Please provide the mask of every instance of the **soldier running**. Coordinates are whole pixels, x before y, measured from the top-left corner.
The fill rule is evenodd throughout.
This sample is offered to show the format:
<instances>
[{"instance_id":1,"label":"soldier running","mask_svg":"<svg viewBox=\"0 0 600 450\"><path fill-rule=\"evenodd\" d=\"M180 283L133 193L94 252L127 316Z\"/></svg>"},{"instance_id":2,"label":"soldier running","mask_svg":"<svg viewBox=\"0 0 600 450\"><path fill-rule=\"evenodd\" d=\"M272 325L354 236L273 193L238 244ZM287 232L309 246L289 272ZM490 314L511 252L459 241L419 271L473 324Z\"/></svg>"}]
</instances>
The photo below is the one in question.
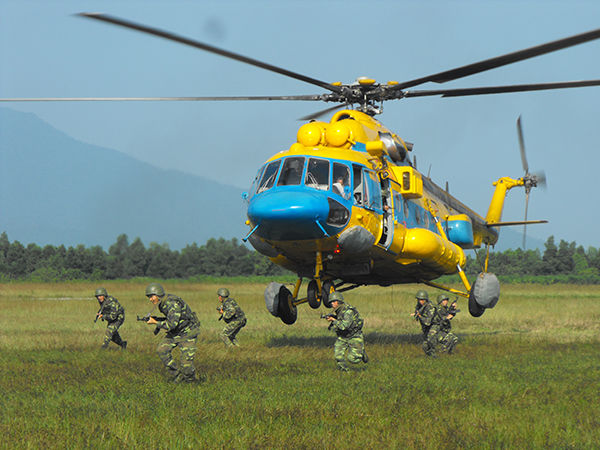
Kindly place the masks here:
<instances>
[{"instance_id":1,"label":"soldier running","mask_svg":"<svg viewBox=\"0 0 600 450\"><path fill-rule=\"evenodd\" d=\"M106 289L102 287L98 287L95 292L95 296L100 305L95 321L99 319L108 323L103 343L100 349L107 349L111 341L113 342L124 350L127 348L127 341L123 341L118 331L119 327L124 323L125 317L125 311L123 307L116 298L109 296Z\"/></svg>"},{"instance_id":2,"label":"soldier running","mask_svg":"<svg viewBox=\"0 0 600 450\"><path fill-rule=\"evenodd\" d=\"M156 325L157 329L164 329L167 333L158 346L157 351L159 357L167 369L172 381L176 383L184 382L189 383L196 381L194 361L197 345L197 339L200 332L200 322L196 315L182 299L172 294L166 294L162 286L157 283L150 283L146 289L146 295L153 305L157 305L160 312L164 314L166 320L159 322L151 316L148 320L148 324ZM181 353L179 369L171 354L175 347L179 347Z\"/></svg>"},{"instance_id":3,"label":"soldier running","mask_svg":"<svg viewBox=\"0 0 600 450\"><path fill-rule=\"evenodd\" d=\"M247 321L244 312L234 299L229 297L230 294L228 289L224 288L220 288L217 293L219 300L222 304L216 310L222 315L219 319L225 321L226 325L220 334L220 337L227 347L238 346L237 335L241 329L246 325Z\"/></svg>"},{"instance_id":4,"label":"soldier running","mask_svg":"<svg viewBox=\"0 0 600 450\"><path fill-rule=\"evenodd\" d=\"M337 340L334 346L334 354L337 365L341 371L348 371L347 361L353 364L357 364L361 362L367 363L369 359L364 348L364 338L362 330L364 322L357 310L352 306L344 302L343 295L338 292L334 292L329 295L329 301L334 311L331 315L327 316L327 320L330 322L329 329L335 331L337 335Z\"/></svg>"}]
</instances>

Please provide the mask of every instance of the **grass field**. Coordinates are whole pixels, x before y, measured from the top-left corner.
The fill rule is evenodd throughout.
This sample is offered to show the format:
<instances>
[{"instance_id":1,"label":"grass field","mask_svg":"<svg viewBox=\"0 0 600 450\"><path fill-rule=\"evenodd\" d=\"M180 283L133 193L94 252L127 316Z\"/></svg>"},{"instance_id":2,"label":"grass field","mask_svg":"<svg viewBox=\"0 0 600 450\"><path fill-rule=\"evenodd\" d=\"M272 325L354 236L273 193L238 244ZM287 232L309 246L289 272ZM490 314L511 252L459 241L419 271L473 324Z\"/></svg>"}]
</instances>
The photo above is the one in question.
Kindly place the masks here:
<instances>
[{"instance_id":1,"label":"grass field","mask_svg":"<svg viewBox=\"0 0 600 450\"><path fill-rule=\"evenodd\" d=\"M144 293L148 281L105 282L101 284L126 307L126 321L120 332L129 343L127 350L99 351L106 323L92 322L99 306L93 296L97 283L35 284L17 283L0 285L0 448L36 448L265 449L599 449L600 445L600 294L597 286L504 285L499 304L477 320L469 316L465 299L458 300L461 311L452 324L460 340L455 355L442 355L434 360L425 357L420 346L420 327L410 318L418 285L350 290L344 297L365 317L365 340L371 362L351 368L350 373L338 373L333 358L334 337L318 311L301 304L297 323L289 327L265 311L262 283L223 283L248 314L248 326L238 335L243 348L227 350L217 336L224 323L218 321L216 291L222 285L163 282L166 290L182 297L198 314L203 324L195 364L203 382L193 385L171 385L155 352L160 337L153 336L152 328L134 319L152 309Z\"/></svg>"}]
</instances>

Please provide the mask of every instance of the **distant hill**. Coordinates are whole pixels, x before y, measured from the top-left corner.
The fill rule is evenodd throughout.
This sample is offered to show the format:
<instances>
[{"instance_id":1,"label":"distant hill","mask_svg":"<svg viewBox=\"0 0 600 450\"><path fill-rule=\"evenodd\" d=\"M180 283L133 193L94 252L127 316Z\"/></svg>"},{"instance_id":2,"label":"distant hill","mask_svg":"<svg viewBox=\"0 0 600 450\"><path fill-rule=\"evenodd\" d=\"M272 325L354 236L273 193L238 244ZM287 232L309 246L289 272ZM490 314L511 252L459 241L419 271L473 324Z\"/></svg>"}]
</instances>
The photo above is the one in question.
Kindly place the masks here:
<instances>
[{"instance_id":1,"label":"distant hill","mask_svg":"<svg viewBox=\"0 0 600 450\"><path fill-rule=\"evenodd\" d=\"M127 234L130 241L139 236L147 247L151 242L168 243L171 249L179 249L194 242L202 245L210 238L241 239L248 232L244 207L240 189L174 170L163 170L114 150L80 142L49 125L33 114L19 112L6 108L0 108L0 232L6 231L10 241L18 240L25 245L29 243L74 246L81 243L86 246L101 245L106 251L121 233Z\"/></svg>"},{"instance_id":2,"label":"distant hill","mask_svg":"<svg viewBox=\"0 0 600 450\"><path fill-rule=\"evenodd\" d=\"M498 243L495 247L493 251L502 252L509 249L515 250L522 247L523 233L523 226L515 226L511 227L504 227L501 229ZM526 237L526 246L527 250L539 249L542 255L545 249L545 241L528 236ZM538 226L544 226L542 225L529 225L528 228Z\"/></svg>"}]
</instances>

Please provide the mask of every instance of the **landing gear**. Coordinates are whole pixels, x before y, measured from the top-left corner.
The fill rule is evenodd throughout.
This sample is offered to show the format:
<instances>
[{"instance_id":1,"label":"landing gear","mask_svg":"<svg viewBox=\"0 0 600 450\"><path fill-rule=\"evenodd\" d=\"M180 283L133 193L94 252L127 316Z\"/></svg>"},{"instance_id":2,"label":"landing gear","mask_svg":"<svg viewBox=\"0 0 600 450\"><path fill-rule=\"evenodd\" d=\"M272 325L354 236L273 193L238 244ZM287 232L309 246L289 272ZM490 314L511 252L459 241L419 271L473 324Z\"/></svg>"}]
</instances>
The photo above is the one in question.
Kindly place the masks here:
<instances>
[{"instance_id":1,"label":"landing gear","mask_svg":"<svg viewBox=\"0 0 600 450\"><path fill-rule=\"evenodd\" d=\"M479 317L484 313L485 309L479 305L475 299L474 291L472 290L469 296L468 304L469 310L470 315L474 317Z\"/></svg>"},{"instance_id":2,"label":"landing gear","mask_svg":"<svg viewBox=\"0 0 600 450\"><path fill-rule=\"evenodd\" d=\"M486 309L494 307L498 301L500 293L500 287L498 279L493 273L484 272L479 274L470 291L469 300L469 312L474 317L480 317Z\"/></svg>"},{"instance_id":3,"label":"landing gear","mask_svg":"<svg viewBox=\"0 0 600 450\"><path fill-rule=\"evenodd\" d=\"M307 290L307 297L309 305L312 309L318 309L321 304L321 299L318 294L318 285L317 281L313 279L309 283Z\"/></svg>"},{"instance_id":4,"label":"landing gear","mask_svg":"<svg viewBox=\"0 0 600 450\"><path fill-rule=\"evenodd\" d=\"M333 307L329 301L329 294L335 291L335 287L332 280L327 280L323 282L321 296L323 304L325 307L329 308Z\"/></svg>"},{"instance_id":5,"label":"landing gear","mask_svg":"<svg viewBox=\"0 0 600 450\"><path fill-rule=\"evenodd\" d=\"M290 325L294 323L297 319L297 308L294 303L294 299L291 292L285 286L281 286L279 293L279 297L278 314L280 318L285 324Z\"/></svg>"}]
</instances>

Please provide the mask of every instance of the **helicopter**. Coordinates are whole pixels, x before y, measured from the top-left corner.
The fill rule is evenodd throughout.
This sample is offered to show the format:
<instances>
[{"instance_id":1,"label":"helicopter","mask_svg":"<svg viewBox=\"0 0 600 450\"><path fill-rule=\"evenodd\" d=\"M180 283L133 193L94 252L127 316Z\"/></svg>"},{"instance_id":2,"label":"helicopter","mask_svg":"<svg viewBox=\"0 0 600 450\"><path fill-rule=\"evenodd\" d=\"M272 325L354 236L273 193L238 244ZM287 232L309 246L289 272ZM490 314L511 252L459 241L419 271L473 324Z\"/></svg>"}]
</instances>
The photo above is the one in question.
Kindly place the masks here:
<instances>
[{"instance_id":1,"label":"helicopter","mask_svg":"<svg viewBox=\"0 0 600 450\"><path fill-rule=\"evenodd\" d=\"M332 107L306 117L290 147L267 160L260 168L249 191L243 196L246 203L249 231L244 240L275 263L297 274L297 281L292 291L278 283L270 283L265 292L266 308L288 326L297 320L298 306L307 302L311 308L330 307L328 296L335 290L344 291L365 285L389 286L394 284L421 283L468 298L470 315L478 317L497 304L500 293L499 280L488 270L489 250L499 241L499 227L545 223L527 220L527 207L531 189L545 184L544 173L530 174L526 158L520 119L517 124L524 174L521 178L502 177L494 183L495 191L485 216L479 215L417 170L416 157L411 158L413 144L404 140L376 119L386 101L432 96L453 97L597 86L600 80L592 80L454 89L410 90L427 82L444 83L594 40L600 38L600 29L595 30L413 80L381 84L368 77L360 77L350 84L325 82L169 32L99 13L83 13L79 16L143 32L216 54L319 87L327 93L311 95L244 97L81 98L0 99L4 101L259 101L312 101L335 103ZM524 187L526 195L525 220L503 223L502 213L507 192L516 187ZM488 250L482 271L471 285L463 271L466 263L465 250L484 247ZM441 276L459 274L465 290L454 289L434 282ZM305 297L299 294L304 279L309 279ZM334 113L328 122L318 120L322 115Z\"/></svg>"}]
</instances>

